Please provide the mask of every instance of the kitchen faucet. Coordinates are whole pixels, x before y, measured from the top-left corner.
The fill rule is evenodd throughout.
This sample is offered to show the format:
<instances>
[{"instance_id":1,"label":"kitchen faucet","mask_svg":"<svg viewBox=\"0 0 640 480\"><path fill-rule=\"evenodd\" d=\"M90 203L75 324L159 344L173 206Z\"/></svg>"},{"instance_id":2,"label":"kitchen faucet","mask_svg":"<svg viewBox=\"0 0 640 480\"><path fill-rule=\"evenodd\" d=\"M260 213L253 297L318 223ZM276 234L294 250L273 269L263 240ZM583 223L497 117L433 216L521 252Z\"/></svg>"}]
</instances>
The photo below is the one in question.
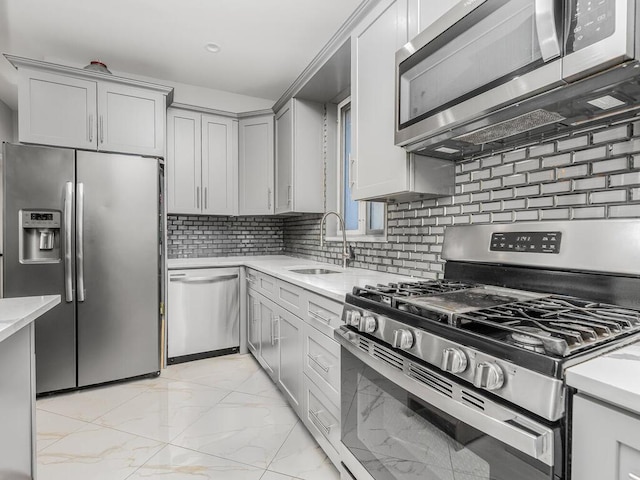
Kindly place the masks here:
<instances>
[{"instance_id":1,"label":"kitchen faucet","mask_svg":"<svg viewBox=\"0 0 640 480\"><path fill-rule=\"evenodd\" d=\"M324 247L323 227L326 222L326 218L331 214L335 215L338 217L340 228L342 232L343 249L342 250L342 260L343 268L347 268L349 259L355 259L355 255L351 247L347 247L345 226L344 221L342 217L338 212L334 211L328 211L323 215L320 226L320 247Z\"/></svg>"}]
</instances>

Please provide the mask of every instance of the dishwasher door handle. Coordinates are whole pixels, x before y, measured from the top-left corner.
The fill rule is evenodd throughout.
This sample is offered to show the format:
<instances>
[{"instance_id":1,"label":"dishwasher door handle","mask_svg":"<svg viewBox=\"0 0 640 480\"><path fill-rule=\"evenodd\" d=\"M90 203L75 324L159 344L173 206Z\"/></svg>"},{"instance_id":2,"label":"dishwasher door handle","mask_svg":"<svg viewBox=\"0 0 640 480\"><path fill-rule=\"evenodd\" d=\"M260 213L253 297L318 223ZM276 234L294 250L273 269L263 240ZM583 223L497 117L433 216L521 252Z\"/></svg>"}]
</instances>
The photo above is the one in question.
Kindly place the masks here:
<instances>
[{"instance_id":1,"label":"dishwasher door handle","mask_svg":"<svg viewBox=\"0 0 640 480\"><path fill-rule=\"evenodd\" d=\"M170 277L170 282L193 283L202 283L206 282L209 283L227 280L236 279L238 278L238 274L229 274L231 275L208 276L203 276L199 277L195 276L182 276Z\"/></svg>"}]
</instances>

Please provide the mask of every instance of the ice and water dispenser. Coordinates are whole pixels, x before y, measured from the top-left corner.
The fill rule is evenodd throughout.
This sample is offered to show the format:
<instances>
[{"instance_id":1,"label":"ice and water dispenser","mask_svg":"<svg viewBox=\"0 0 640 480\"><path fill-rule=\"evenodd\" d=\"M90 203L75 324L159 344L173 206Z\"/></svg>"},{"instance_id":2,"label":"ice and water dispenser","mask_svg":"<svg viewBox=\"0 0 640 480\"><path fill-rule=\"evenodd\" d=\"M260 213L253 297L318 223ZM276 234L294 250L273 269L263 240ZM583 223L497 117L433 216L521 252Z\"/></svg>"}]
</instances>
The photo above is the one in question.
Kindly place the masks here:
<instances>
[{"instance_id":1,"label":"ice and water dispenser","mask_svg":"<svg viewBox=\"0 0 640 480\"><path fill-rule=\"evenodd\" d=\"M20 210L19 247L19 255L21 263L55 263L61 261L61 212L57 211L31 210Z\"/></svg>"}]
</instances>

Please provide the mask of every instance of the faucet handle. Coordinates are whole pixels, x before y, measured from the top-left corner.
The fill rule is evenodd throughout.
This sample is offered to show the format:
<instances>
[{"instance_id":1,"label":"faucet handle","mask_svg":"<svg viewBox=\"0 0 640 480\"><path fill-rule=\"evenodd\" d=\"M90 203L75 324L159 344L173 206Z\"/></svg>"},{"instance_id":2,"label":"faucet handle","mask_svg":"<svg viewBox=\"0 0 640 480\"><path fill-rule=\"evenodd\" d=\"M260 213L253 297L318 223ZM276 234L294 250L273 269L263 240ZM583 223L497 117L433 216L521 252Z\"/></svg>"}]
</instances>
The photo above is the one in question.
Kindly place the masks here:
<instances>
[{"instance_id":1,"label":"faucet handle","mask_svg":"<svg viewBox=\"0 0 640 480\"><path fill-rule=\"evenodd\" d=\"M355 260L356 256L355 255L355 251L353 247L354 246L348 245L348 258L351 260Z\"/></svg>"}]
</instances>

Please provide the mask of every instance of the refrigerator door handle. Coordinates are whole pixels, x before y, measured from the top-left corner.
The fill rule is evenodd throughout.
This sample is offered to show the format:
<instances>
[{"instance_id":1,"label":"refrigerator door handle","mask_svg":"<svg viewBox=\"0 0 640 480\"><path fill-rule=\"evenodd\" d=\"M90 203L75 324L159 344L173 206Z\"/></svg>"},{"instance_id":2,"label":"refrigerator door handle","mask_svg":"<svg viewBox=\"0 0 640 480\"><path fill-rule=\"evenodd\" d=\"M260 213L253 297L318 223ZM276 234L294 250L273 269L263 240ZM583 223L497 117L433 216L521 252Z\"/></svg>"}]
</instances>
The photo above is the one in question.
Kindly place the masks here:
<instances>
[{"instance_id":1,"label":"refrigerator door handle","mask_svg":"<svg viewBox=\"0 0 640 480\"><path fill-rule=\"evenodd\" d=\"M85 302L84 273L84 183L78 183L77 188L77 198L76 213L77 217L76 230L76 245L77 281L77 292L78 302Z\"/></svg>"},{"instance_id":2,"label":"refrigerator door handle","mask_svg":"<svg viewBox=\"0 0 640 480\"><path fill-rule=\"evenodd\" d=\"M66 302L73 302L73 283L72 260L72 240L71 236L72 226L72 222L73 190L73 182L66 182L65 186L64 205L64 260L65 282L65 298Z\"/></svg>"}]
</instances>

